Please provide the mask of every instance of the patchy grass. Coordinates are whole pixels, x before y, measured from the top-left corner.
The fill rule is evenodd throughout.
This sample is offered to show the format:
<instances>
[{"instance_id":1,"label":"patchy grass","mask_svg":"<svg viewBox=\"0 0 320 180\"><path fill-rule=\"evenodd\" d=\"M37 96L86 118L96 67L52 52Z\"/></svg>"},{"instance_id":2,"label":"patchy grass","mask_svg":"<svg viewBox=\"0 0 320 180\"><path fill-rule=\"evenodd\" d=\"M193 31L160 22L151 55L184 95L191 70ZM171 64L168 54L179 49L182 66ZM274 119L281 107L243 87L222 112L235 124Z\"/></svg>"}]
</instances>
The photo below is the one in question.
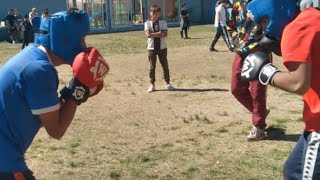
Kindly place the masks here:
<instances>
[{"instance_id":1,"label":"patchy grass","mask_svg":"<svg viewBox=\"0 0 320 180\"><path fill-rule=\"evenodd\" d=\"M47 136L46 130L42 128L34 140L26 155L26 160L30 168L38 179L111 179L116 180L125 179L238 179L259 180L282 179L282 165L291 151L304 126L301 118L302 102L300 97L282 91L273 87L268 88L267 104L271 111L267 118L267 132L269 139L257 142L247 142L246 137L252 126L252 116L233 96L230 91L230 83L231 67L234 54L227 52L227 48L222 39L217 43L218 52L207 52L213 36L213 25L192 26L190 33L191 40L180 40L179 28L169 28L168 47L168 57L172 84L176 87L176 91L165 91L161 65L157 63L156 76L156 90L153 94L145 92L149 85L147 52L145 44L147 40L143 31L91 35L86 38L88 45L97 47L108 62L111 68L110 72L105 80L104 91L79 106L74 119L64 137L59 142ZM14 45L4 42L0 42L1 56L0 65L20 50L20 45ZM58 66L60 88L70 80L72 72L69 66ZM285 69L280 58L275 57L275 65L281 69Z\"/></svg>"}]
</instances>

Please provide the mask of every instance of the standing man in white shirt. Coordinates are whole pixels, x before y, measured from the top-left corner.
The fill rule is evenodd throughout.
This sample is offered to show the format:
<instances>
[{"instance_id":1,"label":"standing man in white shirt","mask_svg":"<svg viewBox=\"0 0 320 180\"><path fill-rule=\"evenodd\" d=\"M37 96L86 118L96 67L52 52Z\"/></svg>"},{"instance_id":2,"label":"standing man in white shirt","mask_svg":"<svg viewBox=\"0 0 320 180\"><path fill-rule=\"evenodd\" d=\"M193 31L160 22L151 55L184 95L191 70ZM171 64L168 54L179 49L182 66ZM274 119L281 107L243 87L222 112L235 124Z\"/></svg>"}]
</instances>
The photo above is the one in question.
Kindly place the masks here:
<instances>
[{"instance_id":1,"label":"standing man in white shirt","mask_svg":"<svg viewBox=\"0 0 320 180\"><path fill-rule=\"evenodd\" d=\"M167 48L165 40L168 34L167 22L159 19L161 15L161 9L160 7L156 5L152 5L150 8L150 19L148 20L144 23L144 27L145 33L148 39L147 41L148 43L147 50L148 48L148 57L150 65L149 72L150 81L151 85L149 87L147 91L150 93L155 91L155 74L157 55L159 58L160 64L162 65L164 77L166 84L165 88L168 90L173 90L174 88L170 83L170 77L167 56Z\"/></svg>"},{"instance_id":2,"label":"standing man in white shirt","mask_svg":"<svg viewBox=\"0 0 320 180\"><path fill-rule=\"evenodd\" d=\"M232 53L233 49L229 40L228 33L226 27L226 12L225 8L229 6L229 4L228 0L219 0L215 9L215 23L216 33L212 41L209 51L217 51L219 50L215 49L215 46L219 38L222 36L222 37L227 45L228 48Z\"/></svg>"}]
</instances>

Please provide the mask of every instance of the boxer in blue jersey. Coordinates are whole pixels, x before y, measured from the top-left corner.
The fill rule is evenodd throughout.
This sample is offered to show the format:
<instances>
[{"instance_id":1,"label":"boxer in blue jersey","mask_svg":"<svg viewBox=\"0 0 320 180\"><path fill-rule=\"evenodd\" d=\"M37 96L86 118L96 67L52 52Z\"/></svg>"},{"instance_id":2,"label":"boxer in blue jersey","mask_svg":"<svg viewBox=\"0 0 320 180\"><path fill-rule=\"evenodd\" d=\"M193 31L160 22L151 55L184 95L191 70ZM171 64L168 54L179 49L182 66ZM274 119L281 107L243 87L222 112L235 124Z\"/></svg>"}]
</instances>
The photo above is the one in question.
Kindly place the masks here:
<instances>
[{"instance_id":1,"label":"boxer in blue jersey","mask_svg":"<svg viewBox=\"0 0 320 180\"><path fill-rule=\"evenodd\" d=\"M59 83L58 75L55 67L64 64L72 65L77 54L85 50L84 38L89 32L89 20L88 15L84 12L73 9L67 11L55 13L50 19L35 19L33 23L37 26L39 31L35 34L35 45L29 46L7 61L0 69L0 174L0 180L35 179L32 173L27 166L24 157L25 153L29 147L38 131L43 126L52 138L59 139L63 136L73 119L77 106L88 98L88 95L75 98L71 97L76 87L83 86L87 90L86 86L75 80L70 81L68 86L63 88L64 92L68 92L63 94L59 97L57 91ZM62 104L61 100L61 96L64 100ZM82 100L81 98L87 98Z\"/></svg>"}]
</instances>

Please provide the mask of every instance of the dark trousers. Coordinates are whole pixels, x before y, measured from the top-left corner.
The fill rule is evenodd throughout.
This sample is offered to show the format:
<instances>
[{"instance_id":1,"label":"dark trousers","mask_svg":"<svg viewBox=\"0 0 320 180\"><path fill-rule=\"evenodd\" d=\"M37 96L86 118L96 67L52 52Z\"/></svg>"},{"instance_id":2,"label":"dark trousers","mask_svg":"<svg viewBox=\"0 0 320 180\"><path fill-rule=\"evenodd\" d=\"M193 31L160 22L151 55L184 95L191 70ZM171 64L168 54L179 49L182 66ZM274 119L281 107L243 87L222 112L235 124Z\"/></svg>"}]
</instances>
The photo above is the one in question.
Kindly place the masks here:
<instances>
[{"instance_id":1,"label":"dark trousers","mask_svg":"<svg viewBox=\"0 0 320 180\"><path fill-rule=\"evenodd\" d=\"M320 179L320 147L319 149L320 141L320 132L304 132L300 137L295 147L286 161L284 165L284 180L299 180L303 179L318 180Z\"/></svg>"},{"instance_id":2,"label":"dark trousers","mask_svg":"<svg viewBox=\"0 0 320 180\"><path fill-rule=\"evenodd\" d=\"M164 77L166 83L170 83L170 79L168 63L167 56L167 47L166 49L158 50L148 50L149 67L149 71L150 83L153 84L155 83L155 74L157 55L159 58L159 60L161 65L163 69L163 73Z\"/></svg>"},{"instance_id":3,"label":"dark trousers","mask_svg":"<svg viewBox=\"0 0 320 180\"><path fill-rule=\"evenodd\" d=\"M21 49L24 49L25 46L28 46L29 40L29 32L27 31L23 31L23 40Z\"/></svg>"},{"instance_id":4,"label":"dark trousers","mask_svg":"<svg viewBox=\"0 0 320 180\"><path fill-rule=\"evenodd\" d=\"M213 49L214 49L215 46L220 37L222 36L222 37L226 44L229 49L233 48L232 47L230 42L229 39L228 33L226 27L222 27L220 24L217 29L216 33L212 41L210 48Z\"/></svg>"},{"instance_id":5,"label":"dark trousers","mask_svg":"<svg viewBox=\"0 0 320 180\"><path fill-rule=\"evenodd\" d=\"M267 86L262 85L258 80L256 81L249 81L251 82L243 81L241 79L241 72L243 64L244 59L241 59L241 58L237 53L234 58L232 67L231 84L231 91L234 97L247 109L252 113L252 122L254 126L264 129L267 125L265 121L266 121L266 115L267 117L266 110L266 98Z\"/></svg>"},{"instance_id":6,"label":"dark trousers","mask_svg":"<svg viewBox=\"0 0 320 180\"><path fill-rule=\"evenodd\" d=\"M35 180L35 177L33 176L33 172L29 170L23 172L9 173L4 173L0 172L0 180Z\"/></svg>"},{"instance_id":7,"label":"dark trousers","mask_svg":"<svg viewBox=\"0 0 320 180\"><path fill-rule=\"evenodd\" d=\"M180 29L180 34L182 39L183 38L188 39L189 38L188 35L188 27L183 27L185 28ZM183 31L185 35L184 37L183 35Z\"/></svg>"}]
</instances>

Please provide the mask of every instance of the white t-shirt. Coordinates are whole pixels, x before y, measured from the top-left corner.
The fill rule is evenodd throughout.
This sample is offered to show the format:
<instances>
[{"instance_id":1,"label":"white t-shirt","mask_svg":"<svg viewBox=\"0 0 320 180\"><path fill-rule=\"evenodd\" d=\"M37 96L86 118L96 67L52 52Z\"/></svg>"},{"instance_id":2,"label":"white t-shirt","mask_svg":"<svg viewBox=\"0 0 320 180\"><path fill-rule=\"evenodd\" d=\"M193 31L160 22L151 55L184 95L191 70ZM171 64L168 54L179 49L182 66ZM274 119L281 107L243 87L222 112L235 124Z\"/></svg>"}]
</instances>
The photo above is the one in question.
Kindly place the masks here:
<instances>
[{"instance_id":1,"label":"white t-shirt","mask_svg":"<svg viewBox=\"0 0 320 180\"><path fill-rule=\"evenodd\" d=\"M153 23L151 20L147 20L144 24L144 29L145 31L149 30L150 32L154 32ZM163 20L159 20L159 31L166 31L168 30L167 23L167 22ZM148 38L147 43L148 43L147 48L149 50L154 50L154 38ZM160 38L160 49L164 49L167 48L166 41L165 43L165 38Z\"/></svg>"},{"instance_id":2,"label":"white t-shirt","mask_svg":"<svg viewBox=\"0 0 320 180\"><path fill-rule=\"evenodd\" d=\"M216 7L215 10L216 11L215 14L215 27L218 27L219 26L219 22L221 26L225 27L226 25L226 14L224 6L223 8L223 3L222 3Z\"/></svg>"},{"instance_id":3,"label":"white t-shirt","mask_svg":"<svg viewBox=\"0 0 320 180\"><path fill-rule=\"evenodd\" d=\"M32 25L32 19L35 17L39 17L38 13L36 13L30 12L29 15L29 20Z\"/></svg>"}]
</instances>

